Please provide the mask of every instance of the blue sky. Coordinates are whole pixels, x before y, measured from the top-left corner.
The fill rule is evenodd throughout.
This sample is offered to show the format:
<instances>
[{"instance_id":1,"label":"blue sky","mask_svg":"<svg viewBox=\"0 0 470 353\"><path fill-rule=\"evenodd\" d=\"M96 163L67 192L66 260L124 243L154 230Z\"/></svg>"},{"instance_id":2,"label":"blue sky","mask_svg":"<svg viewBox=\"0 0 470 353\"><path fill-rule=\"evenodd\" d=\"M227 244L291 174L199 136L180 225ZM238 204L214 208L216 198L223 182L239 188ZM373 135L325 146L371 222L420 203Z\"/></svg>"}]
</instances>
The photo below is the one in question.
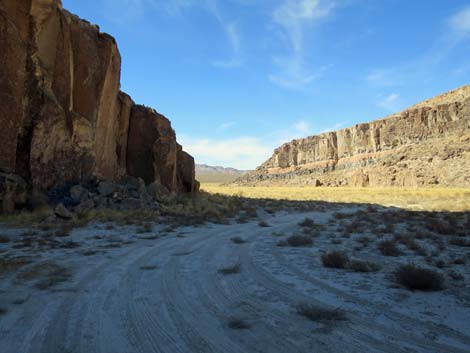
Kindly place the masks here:
<instances>
[{"instance_id":1,"label":"blue sky","mask_svg":"<svg viewBox=\"0 0 470 353\"><path fill-rule=\"evenodd\" d=\"M131 95L136 102L153 107L170 119L184 148L195 156L197 162L246 169L254 168L270 156L274 148L292 139L349 126L385 116L422 100L470 82L470 0L215 0L62 0L65 8L99 26L117 39L122 57L122 89Z\"/></svg>"}]
</instances>

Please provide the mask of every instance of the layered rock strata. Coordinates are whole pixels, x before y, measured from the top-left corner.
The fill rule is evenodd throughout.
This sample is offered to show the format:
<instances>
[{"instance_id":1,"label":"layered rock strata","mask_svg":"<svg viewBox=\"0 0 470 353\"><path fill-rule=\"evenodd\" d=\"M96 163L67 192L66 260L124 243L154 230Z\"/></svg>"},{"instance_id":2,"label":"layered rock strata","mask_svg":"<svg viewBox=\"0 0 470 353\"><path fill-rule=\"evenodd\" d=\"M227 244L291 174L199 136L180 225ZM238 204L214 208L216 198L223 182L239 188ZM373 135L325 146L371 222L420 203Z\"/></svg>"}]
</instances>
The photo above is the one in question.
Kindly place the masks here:
<instances>
[{"instance_id":1,"label":"layered rock strata","mask_svg":"<svg viewBox=\"0 0 470 353\"><path fill-rule=\"evenodd\" d=\"M470 186L470 145L467 138L470 133L470 86L465 86L418 104L399 113L376 121L356 125L352 127L292 141L276 149L271 157L253 172L239 179L236 184L255 184L265 182L295 183L321 185L382 186L421 186L432 185L459 186Z\"/></svg>"}]
</instances>

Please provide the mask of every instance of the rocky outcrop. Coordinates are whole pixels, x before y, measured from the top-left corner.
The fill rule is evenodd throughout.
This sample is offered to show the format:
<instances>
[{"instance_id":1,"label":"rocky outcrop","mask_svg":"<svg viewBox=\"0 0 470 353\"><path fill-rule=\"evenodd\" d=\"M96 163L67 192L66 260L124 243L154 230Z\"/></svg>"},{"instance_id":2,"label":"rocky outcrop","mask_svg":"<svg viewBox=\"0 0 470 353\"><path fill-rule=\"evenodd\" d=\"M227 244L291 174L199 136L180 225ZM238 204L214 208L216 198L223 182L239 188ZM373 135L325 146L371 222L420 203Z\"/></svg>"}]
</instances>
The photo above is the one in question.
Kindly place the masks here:
<instances>
[{"instance_id":1,"label":"rocky outcrop","mask_svg":"<svg viewBox=\"0 0 470 353\"><path fill-rule=\"evenodd\" d=\"M0 172L16 175L24 179L31 191L43 191L59 185L84 180L92 176L109 180L118 180L127 174L144 179L146 183L160 182L170 191L197 191L195 180L183 180L180 175L188 178L194 170L194 163L179 152L175 134L168 120L153 110L136 105L129 96L120 91L120 75L121 59L117 45L113 37L100 32L98 27L78 18L63 9L60 0L1 0L0 5L0 141Z\"/></svg>"},{"instance_id":2,"label":"rocky outcrop","mask_svg":"<svg viewBox=\"0 0 470 353\"><path fill-rule=\"evenodd\" d=\"M470 145L464 141L466 134L470 134L470 86L465 86L411 107L400 113L369 123L358 124L352 127L292 141L275 150L273 156L253 172L239 179L236 183L243 184L268 182L298 183L320 185L389 186L423 186L427 185L470 186ZM442 164L438 156L447 149L451 157L446 156ZM449 170L454 170L454 175L450 176Z\"/></svg>"}]
</instances>

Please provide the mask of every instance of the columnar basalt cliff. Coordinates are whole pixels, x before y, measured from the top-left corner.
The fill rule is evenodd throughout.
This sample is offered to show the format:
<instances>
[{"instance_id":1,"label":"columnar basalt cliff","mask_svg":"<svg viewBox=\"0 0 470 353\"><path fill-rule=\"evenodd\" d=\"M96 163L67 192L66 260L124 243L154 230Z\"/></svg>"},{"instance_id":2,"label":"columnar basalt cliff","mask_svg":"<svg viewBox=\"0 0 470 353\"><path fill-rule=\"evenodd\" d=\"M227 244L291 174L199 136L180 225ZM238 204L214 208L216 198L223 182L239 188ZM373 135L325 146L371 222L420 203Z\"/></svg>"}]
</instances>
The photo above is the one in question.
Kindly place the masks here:
<instances>
[{"instance_id":1,"label":"columnar basalt cliff","mask_svg":"<svg viewBox=\"0 0 470 353\"><path fill-rule=\"evenodd\" d=\"M0 182L0 198L11 205L16 197L23 200L25 191L44 191L52 187L71 182L79 182L93 176L103 179L115 181L127 175L143 178L147 184L157 181L171 191L194 192L199 188L194 178L194 160L182 151L170 123L165 117L148 108L134 104L131 98L120 90L120 76L121 58L114 38L99 31L98 27L78 18L63 9L60 0L0 0Z\"/></svg>"},{"instance_id":2,"label":"columnar basalt cliff","mask_svg":"<svg viewBox=\"0 0 470 353\"><path fill-rule=\"evenodd\" d=\"M238 184L286 183L341 186L339 185L364 186L407 186L411 187L432 185L455 186L470 186L470 86L465 86L411 107L400 113L369 123L364 123L348 128L292 141L277 148L271 158L251 173L237 180Z\"/></svg>"}]
</instances>

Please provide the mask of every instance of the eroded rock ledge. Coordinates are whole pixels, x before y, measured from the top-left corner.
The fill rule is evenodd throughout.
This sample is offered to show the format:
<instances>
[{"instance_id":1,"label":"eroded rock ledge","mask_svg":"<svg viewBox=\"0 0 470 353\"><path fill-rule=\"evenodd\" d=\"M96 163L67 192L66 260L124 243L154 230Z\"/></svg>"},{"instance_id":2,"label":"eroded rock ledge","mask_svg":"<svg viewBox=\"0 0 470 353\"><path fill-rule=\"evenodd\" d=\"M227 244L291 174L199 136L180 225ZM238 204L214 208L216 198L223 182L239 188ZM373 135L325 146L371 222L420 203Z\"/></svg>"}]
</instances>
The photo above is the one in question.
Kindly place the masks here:
<instances>
[{"instance_id":1,"label":"eroded rock ledge","mask_svg":"<svg viewBox=\"0 0 470 353\"><path fill-rule=\"evenodd\" d=\"M409 187L435 185L469 187L470 180L470 86L465 86L418 104L400 113L368 123L359 124L349 128L291 141L276 149L271 157L253 172L237 180L236 184L267 184L271 183L304 184L339 186L405 186Z\"/></svg>"},{"instance_id":2,"label":"eroded rock ledge","mask_svg":"<svg viewBox=\"0 0 470 353\"><path fill-rule=\"evenodd\" d=\"M177 144L175 133L169 120L152 109L135 104L129 96L120 91L120 77L121 59L115 38L100 32L98 27L71 14L62 8L61 0L0 0L0 110L0 179L5 181L0 187L0 198L6 209L24 201L26 193L41 192L60 185L80 182L92 177L113 181L117 181L128 175L143 179L147 185L157 181L171 192L194 192L199 189L194 174L194 160Z\"/></svg>"}]
</instances>

